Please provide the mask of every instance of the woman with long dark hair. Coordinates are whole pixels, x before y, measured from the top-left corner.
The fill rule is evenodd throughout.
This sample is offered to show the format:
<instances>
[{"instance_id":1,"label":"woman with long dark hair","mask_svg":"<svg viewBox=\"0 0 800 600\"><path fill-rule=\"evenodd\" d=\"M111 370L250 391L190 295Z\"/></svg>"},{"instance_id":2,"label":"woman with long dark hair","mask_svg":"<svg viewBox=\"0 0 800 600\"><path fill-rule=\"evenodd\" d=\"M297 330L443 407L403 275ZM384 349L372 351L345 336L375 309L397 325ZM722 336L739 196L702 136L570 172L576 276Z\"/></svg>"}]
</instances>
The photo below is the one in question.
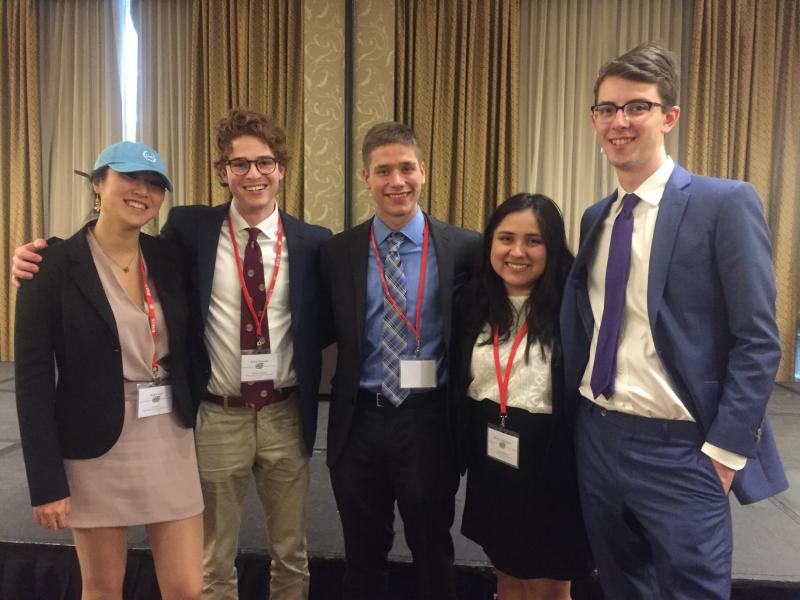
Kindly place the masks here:
<instances>
[{"instance_id":1,"label":"woman with long dark hair","mask_svg":"<svg viewBox=\"0 0 800 600\"><path fill-rule=\"evenodd\" d=\"M518 194L501 203L490 218L484 234L483 264L478 278L461 299L459 310L460 345L453 374L458 380L457 392L465 399L463 437L468 474L462 533L482 546L496 569L499 600L565 600L570 598L570 580L586 573L588 553L578 499L571 439L562 410L561 355L558 318L562 288L572 262L559 209L544 195Z\"/></svg>"}]
</instances>

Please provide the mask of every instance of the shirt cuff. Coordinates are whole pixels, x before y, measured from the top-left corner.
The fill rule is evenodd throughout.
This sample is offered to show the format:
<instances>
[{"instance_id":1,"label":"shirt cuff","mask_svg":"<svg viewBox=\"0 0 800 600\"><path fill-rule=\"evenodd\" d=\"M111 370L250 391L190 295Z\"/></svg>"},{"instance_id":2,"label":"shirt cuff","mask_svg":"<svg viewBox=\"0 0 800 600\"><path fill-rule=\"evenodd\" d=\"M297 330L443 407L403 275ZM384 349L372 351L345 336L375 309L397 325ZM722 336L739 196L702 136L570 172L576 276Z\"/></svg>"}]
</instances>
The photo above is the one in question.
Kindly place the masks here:
<instances>
[{"instance_id":1,"label":"shirt cuff","mask_svg":"<svg viewBox=\"0 0 800 600\"><path fill-rule=\"evenodd\" d=\"M741 470L746 465L747 457L718 447L705 441L700 451L727 467L737 471Z\"/></svg>"}]
</instances>

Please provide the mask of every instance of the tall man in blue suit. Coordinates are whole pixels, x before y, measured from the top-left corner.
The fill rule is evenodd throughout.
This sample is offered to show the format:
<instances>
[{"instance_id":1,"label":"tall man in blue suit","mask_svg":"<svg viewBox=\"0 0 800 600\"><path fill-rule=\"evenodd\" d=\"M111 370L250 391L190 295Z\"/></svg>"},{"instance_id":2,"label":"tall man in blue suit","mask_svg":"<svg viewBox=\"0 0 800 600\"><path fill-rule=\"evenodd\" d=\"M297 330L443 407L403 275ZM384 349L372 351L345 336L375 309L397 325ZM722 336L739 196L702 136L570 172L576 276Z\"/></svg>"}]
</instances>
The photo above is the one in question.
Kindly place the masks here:
<instances>
[{"instance_id":1,"label":"tall man in blue suit","mask_svg":"<svg viewBox=\"0 0 800 600\"><path fill-rule=\"evenodd\" d=\"M576 448L580 490L586 524L604 592L609 599L720 600L730 597L732 534L728 493L731 488L741 503L755 502L787 488L766 410L781 352L774 318L775 292L770 240L759 197L750 183L704 177L685 171L666 155L663 138L678 122L678 76L673 55L655 43L641 45L603 66L596 81L592 121L598 140L618 176L619 189L586 210L582 220L580 248L565 290L561 319L568 394L576 420Z\"/></svg>"}]
</instances>

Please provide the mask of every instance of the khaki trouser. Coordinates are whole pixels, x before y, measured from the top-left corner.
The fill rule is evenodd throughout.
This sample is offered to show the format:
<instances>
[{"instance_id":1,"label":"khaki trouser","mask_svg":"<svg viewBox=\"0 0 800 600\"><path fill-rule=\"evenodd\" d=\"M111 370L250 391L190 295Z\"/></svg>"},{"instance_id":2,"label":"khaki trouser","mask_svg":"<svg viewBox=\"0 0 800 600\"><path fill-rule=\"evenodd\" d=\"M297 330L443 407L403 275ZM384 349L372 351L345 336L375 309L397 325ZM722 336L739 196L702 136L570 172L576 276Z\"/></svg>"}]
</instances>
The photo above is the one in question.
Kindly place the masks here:
<instances>
[{"instance_id":1,"label":"khaki trouser","mask_svg":"<svg viewBox=\"0 0 800 600\"><path fill-rule=\"evenodd\" d=\"M234 563L237 554L242 505L251 476L255 478L256 488L265 512L271 560L270 600L304 600L308 598L309 578L305 530L305 508L309 482L309 457L304 453L296 394L286 400L265 406L258 412L245 408L227 408L204 401L199 410L195 435L199 471L205 507L204 516L203 600L238 600L237 575Z\"/></svg>"}]
</instances>

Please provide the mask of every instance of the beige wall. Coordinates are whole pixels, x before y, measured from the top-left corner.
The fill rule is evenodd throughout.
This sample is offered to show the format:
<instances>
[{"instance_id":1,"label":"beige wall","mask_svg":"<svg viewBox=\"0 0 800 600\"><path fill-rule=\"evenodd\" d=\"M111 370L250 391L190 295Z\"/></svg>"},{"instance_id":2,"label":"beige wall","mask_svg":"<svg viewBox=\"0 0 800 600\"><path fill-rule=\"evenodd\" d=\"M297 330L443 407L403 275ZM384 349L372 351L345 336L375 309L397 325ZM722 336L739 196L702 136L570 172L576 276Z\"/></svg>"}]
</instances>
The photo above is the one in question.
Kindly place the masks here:
<instances>
[{"instance_id":1,"label":"beige wall","mask_svg":"<svg viewBox=\"0 0 800 600\"><path fill-rule=\"evenodd\" d=\"M372 214L372 203L360 176L362 164L360 149L364 134L374 123L392 119L394 111L394 44L395 4L393 0L356 0L354 4L353 91L351 121L351 168L345 173L345 146L347 139L345 128L345 96L347 83L345 79L345 0L304 0L304 7L304 188L306 221L323 225L338 233L345 228L345 202L351 206L351 225L361 222ZM345 198L345 179L349 177L353 193L351 198Z\"/></svg>"},{"instance_id":2,"label":"beige wall","mask_svg":"<svg viewBox=\"0 0 800 600\"><path fill-rule=\"evenodd\" d=\"M342 199L344 194L344 101L345 0L304 0L303 19L304 124L303 128L304 144L304 221L312 223L321 224L335 231L341 231L345 222Z\"/></svg>"}]
</instances>

